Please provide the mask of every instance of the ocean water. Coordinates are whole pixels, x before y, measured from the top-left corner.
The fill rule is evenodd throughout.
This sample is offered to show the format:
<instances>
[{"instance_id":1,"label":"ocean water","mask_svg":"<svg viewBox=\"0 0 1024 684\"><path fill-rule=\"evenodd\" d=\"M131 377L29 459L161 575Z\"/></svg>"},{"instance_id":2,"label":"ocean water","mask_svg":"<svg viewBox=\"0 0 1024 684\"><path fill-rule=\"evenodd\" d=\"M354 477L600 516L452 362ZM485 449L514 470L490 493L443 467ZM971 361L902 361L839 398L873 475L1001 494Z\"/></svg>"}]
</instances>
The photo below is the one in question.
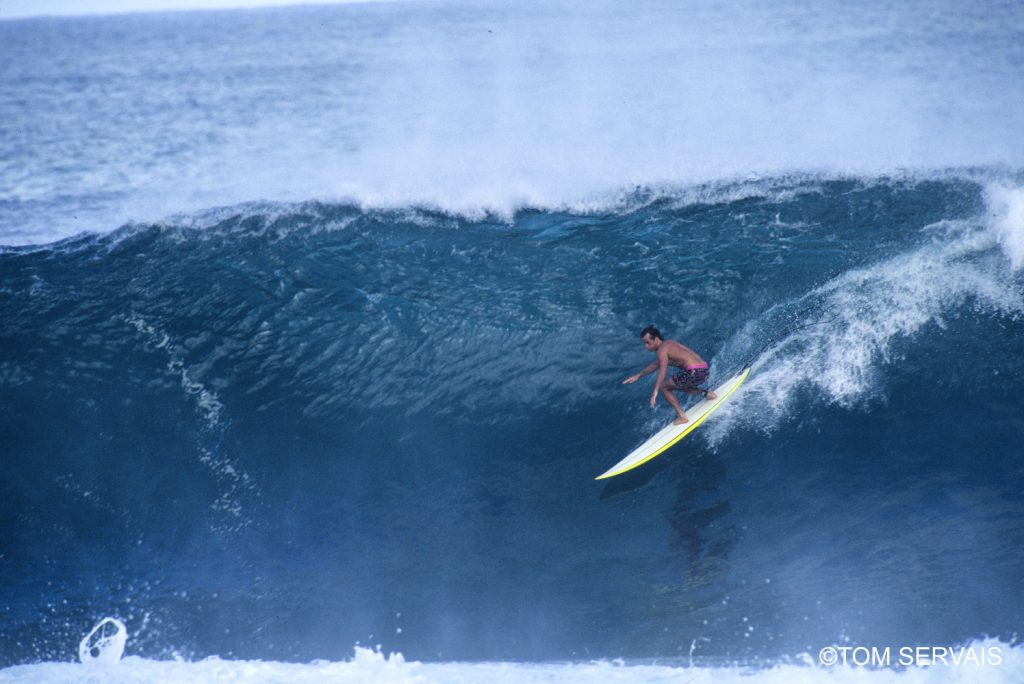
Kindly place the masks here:
<instances>
[{"instance_id":1,"label":"ocean water","mask_svg":"<svg viewBox=\"0 0 1024 684\"><path fill-rule=\"evenodd\" d=\"M732 3L401 3L0 21L0 526L0 681L887 681L1020 681L1024 673L1024 404L1017 389L1024 376L1024 14L1020 3ZM647 409L650 377L627 387L620 380L650 363L638 331L652 322L711 361L712 384L751 362L750 380L694 435L646 466L606 482L595 478L672 417L665 405ZM999 654L998 663L822 663L820 649L829 647L966 649ZM77 664L79 641L107 615L126 626L125 658L114 664Z\"/></svg>"}]
</instances>

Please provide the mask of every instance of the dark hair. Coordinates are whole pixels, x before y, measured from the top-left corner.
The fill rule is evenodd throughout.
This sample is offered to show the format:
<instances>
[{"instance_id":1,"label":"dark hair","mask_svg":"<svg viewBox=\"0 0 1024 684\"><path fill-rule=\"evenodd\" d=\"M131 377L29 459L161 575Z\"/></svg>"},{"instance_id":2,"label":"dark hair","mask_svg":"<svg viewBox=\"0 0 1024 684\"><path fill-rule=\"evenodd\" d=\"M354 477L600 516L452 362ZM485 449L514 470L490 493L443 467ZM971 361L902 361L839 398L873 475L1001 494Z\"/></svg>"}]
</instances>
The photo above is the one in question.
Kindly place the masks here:
<instances>
[{"instance_id":1,"label":"dark hair","mask_svg":"<svg viewBox=\"0 0 1024 684\"><path fill-rule=\"evenodd\" d=\"M653 337L651 338L663 339L661 332L653 325L650 325L643 329L640 335L641 338L649 334Z\"/></svg>"}]
</instances>

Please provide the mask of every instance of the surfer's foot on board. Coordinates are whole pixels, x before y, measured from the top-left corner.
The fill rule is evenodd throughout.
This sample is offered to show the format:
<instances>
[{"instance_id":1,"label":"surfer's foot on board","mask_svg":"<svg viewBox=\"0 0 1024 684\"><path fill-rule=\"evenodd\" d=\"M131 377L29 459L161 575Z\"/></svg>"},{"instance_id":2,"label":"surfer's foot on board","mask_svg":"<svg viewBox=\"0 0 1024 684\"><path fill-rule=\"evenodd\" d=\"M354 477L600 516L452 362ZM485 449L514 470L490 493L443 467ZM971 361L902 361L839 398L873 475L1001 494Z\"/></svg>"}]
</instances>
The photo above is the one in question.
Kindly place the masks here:
<instances>
[{"instance_id":1,"label":"surfer's foot on board","mask_svg":"<svg viewBox=\"0 0 1024 684\"><path fill-rule=\"evenodd\" d=\"M713 391L708 390L704 392L704 398L710 400L714 400L718 397L717 396Z\"/></svg>"},{"instance_id":2,"label":"surfer's foot on board","mask_svg":"<svg viewBox=\"0 0 1024 684\"><path fill-rule=\"evenodd\" d=\"M674 425L681 425L690 421L686 416L681 414L673 422Z\"/></svg>"}]
</instances>

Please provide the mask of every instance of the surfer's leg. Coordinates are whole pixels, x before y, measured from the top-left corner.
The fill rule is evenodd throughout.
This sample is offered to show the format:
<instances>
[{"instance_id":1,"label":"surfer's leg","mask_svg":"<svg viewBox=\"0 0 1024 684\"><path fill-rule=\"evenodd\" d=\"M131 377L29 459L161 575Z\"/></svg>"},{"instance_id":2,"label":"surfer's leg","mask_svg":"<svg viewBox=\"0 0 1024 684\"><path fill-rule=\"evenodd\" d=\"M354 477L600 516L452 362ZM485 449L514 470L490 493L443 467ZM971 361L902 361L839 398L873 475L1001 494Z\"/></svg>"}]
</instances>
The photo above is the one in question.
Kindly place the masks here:
<instances>
[{"instance_id":1,"label":"surfer's leg","mask_svg":"<svg viewBox=\"0 0 1024 684\"><path fill-rule=\"evenodd\" d=\"M693 395L700 395L704 397L709 400L713 400L717 398L717 394L710 390L704 390L697 388L690 389L686 389L682 390L688 394Z\"/></svg>"},{"instance_id":2,"label":"surfer's leg","mask_svg":"<svg viewBox=\"0 0 1024 684\"><path fill-rule=\"evenodd\" d=\"M697 386L707 380L710 371L705 367L700 368L688 369L673 376L673 382L676 384L676 388L690 395L701 395L709 400L713 400L717 398L716 394L709 390L702 390Z\"/></svg>"},{"instance_id":3,"label":"surfer's leg","mask_svg":"<svg viewBox=\"0 0 1024 684\"><path fill-rule=\"evenodd\" d=\"M673 393L677 389L671 381L663 383L662 390L667 402L671 405L678 415L677 419L672 422L677 425L685 423L689 420L681 408L678 400Z\"/></svg>"}]
</instances>

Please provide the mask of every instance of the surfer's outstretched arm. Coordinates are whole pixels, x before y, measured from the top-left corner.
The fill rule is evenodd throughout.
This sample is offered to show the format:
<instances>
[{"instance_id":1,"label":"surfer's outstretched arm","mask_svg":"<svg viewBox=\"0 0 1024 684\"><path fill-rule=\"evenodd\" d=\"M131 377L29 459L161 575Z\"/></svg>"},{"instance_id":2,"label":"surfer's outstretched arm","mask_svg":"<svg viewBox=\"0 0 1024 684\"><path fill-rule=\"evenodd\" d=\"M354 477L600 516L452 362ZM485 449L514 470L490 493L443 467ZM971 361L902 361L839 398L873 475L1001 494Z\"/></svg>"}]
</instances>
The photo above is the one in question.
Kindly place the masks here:
<instances>
[{"instance_id":1,"label":"surfer's outstretched arm","mask_svg":"<svg viewBox=\"0 0 1024 684\"><path fill-rule=\"evenodd\" d=\"M656 361L650 364L637 374L629 376L621 384L631 384L635 382L640 378L653 372L658 368L658 362Z\"/></svg>"}]
</instances>

